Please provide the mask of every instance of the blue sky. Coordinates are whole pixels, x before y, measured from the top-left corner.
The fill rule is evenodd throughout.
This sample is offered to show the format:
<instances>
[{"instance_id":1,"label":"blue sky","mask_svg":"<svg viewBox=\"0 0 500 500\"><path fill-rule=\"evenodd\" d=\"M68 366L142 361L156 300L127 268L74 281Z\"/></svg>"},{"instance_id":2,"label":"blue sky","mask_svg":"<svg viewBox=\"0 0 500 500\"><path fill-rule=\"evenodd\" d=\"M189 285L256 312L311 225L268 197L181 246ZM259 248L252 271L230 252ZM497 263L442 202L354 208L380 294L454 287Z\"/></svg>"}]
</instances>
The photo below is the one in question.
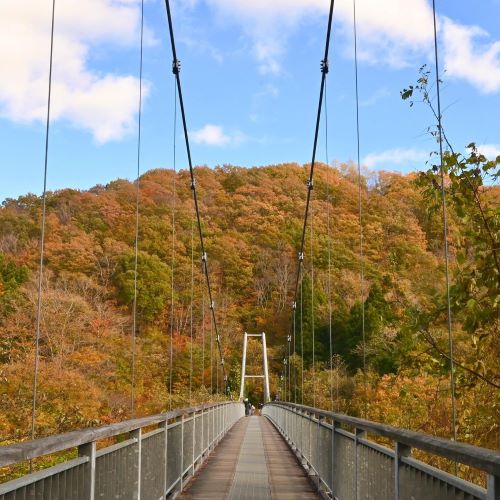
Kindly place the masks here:
<instances>
[{"instance_id":1,"label":"blue sky","mask_svg":"<svg viewBox=\"0 0 500 500\"><path fill-rule=\"evenodd\" d=\"M213 166L226 163L249 166L296 161L302 163L310 161L320 78L319 64L322 57L329 0L172 0L177 43L194 163ZM84 189L119 177L134 179L136 164L140 3L135 0L56 0L53 105L50 141L48 187L53 190L68 187ZM419 105L411 109L399 98L399 90L416 80L419 65L432 63L432 20L429 0L358 0L361 158L367 168L407 171L425 167L425 161L434 145L424 131L433 121L428 111ZM26 0L4 3L0 6L0 54L3 69L0 84L0 142L2 153L0 172L0 200L30 192L41 194L42 184L51 0ZM500 108L500 0L481 0L473 5L465 0L437 0L441 65L444 71L443 100L445 128L458 150L474 139L486 155L500 154L498 115ZM145 0L144 86L141 171L162 167L172 167L174 90L164 0ZM347 161L355 159L355 112L352 20L352 0L336 0L328 86L329 160ZM186 166L180 126L177 131L179 169ZM318 159L325 160L323 130Z\"/></svg>"}]
</instances>

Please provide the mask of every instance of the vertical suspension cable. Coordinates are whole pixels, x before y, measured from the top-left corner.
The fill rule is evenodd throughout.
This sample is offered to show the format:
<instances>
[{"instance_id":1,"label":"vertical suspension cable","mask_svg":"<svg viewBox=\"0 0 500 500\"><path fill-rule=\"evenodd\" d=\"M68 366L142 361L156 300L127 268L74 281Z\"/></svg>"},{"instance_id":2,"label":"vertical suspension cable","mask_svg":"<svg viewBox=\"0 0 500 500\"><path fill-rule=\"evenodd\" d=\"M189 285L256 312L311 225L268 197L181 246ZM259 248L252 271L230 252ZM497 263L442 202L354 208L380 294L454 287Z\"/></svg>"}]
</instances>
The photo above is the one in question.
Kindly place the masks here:
<instances>
[{"instance_id":1,"label":"vertical suspension cable","mask_svg":"<svg viewBox=\"0 0 500 500\"><path fill-rule=\"evenodd\" d=\"M304 404L304 343L303 312L303 271L302 269L300 280L300 325L301 347L301 404Z\"/></svg>"},{"instance_id":2,"label":"vertical suspension cable","mask_svg":"<svg viewBox=\"0 0 500 500\"><path fill-rule=\"evenodd\" d=\"M288 369L288 376L287 397L287 401L291 401L291 380L292 376L291 355L291 335L289 335L287 339L288 355L287 361Z\"/></svg>"},{"instance_id":3,"label":"vertical suspension cable","mask_svg":"<svg viewBox=\"0 0 500 500\"><path fill-rule=\"evenodd\" d=\"M189 384L189 395L190 407L192 404L192 394L193 372L193 326L194 328L193 319L193 314L194 292L194 213L193 215L191 225L191 288L190 311L190 361Z\"/></svg>"},{"instance_id":4,"label":"vertical suspension cable","mask_svg":"<svg viewBox=\"0 0 500 500\"><path fill-rule=\"evenodd\" d=\"M445 183L443 145L441 104L439 71L438 46L436 11L436 2L433 0L433 17L434 39L435 70L436 74L437 105L438 111L438 134L440 158L440 170L441 184L442 206L443 228L445 266L446 291L447 301L447 320L450 366L450 385L452 413L452 432L453 440L457 440L456 423L456 404L455 385L454 362L454 352L452 324L450 286L448 232L447 213L447 204L445 187ZM455 461L455 470L457 466Z\"/></svg>"},{"instance_id":5,"label":"vertical suspension cable","mask_svg":"<svg viewBox=\"0 0 500 500\"><path fill-rule=\"evenodd\" d=\"M332 311L332 287L331 264L332 249L331 244L332 239L331 232L331 207L332 203L331 176L331 171L329 163L328 125L328 112L327 89L327 85L325 85L324 111L325 121L325 153L327 169L327 224L328 270L328 280L327 285L328 293L329 315L328 327L329 335L330 381L330 410L334 412L334 393L333 370L333 346L332 323L333 312Z\"/></svg>"},{"instance_id":6,"label":"vertical suspension cable","mask_svg":"<svg viewBox=\"0 0 500 500\"><path fill-rule=\"evenodd\" d=\"M47 181L50 123L51 101L54 35L55 13L55 0L53 0L52 7L50 45L49 68L47 107L45 138L44 169L43 182L42 207L41 233L40 240L40 256L39 265L38 290L36 320L35 352L34 361L32 410L31 427L31 438L35 439L37 399L38 374L39 366L39 352L41 332L42 292L44 261L45 239L46 217ZM31 460L30 462L30 470L32 469Z\"/></svg>"},{"instance_id":7,"label":"vertical suspension cable","mask_svg":"<svg viewBox=\"0 0 500 500\"><path fill-rule=\"evenodd\" d=\"M170 353L169 368L169 410L172 410L173 375L173 346L174 324L174 301L175 281L174 277L175 273L175 243L176 239L175 230L175 210L176 206L175 202L176 194L176 139L177 117L177 87L174 83L174 113L173 136L173 167L172 198L172 213L171 218L172 222L171 257L171 307L170 330L170 342L169 349Z\"/></svg>"},{"instance_id":8,"label":"vertical suspension cable","mask_svg":"<svg viewBox=\"0 0 500 500\"><path fill-rule=\"evenodd\" d=\"M293 400L295 404L297 401L297 377L296 354L296 316L297 312L296 307L296 301L293 304L293 361L294 359L293 366Z\"/></svg>"},{"instance_id":9,"label":"vertical suspension cable","mask_svg":"<svg viewBox=\"0 0 500 500\"><path fill-rule=\"evenodd\" d=\"M314 247L313 202L313 193L311 193L310 206L310 265L311 287L311 330L312 352L312 363L313 407L316 407L316 382L315 359L315 328L314 305L314 294L315 290L314 281Z\"/></svg>"},{"instance_id":10,"label":"vertical suspension cable","mask_svg":"<svg viewBox=\"0 0 500 500\"><path fill-rule=\"evenodd\" d=\"M210 317L210 392L212 395L214 391L214 387L213 360L213 319L211 315Z\"/></svg>"},{"instance_id":11,"label":"vertical suspension cable","mask_svg":"<svg viewBox=\"0 0 500 500\"><path fill-rule=\"evenodd\" d=\"M202 295L202 326L201 330L202 334L202 362L201 377L201 381L202 387L205 387L205 292L203 288Z\"/></svg>"},{"instance_id":12,"label":"vertical suspension cable","mask_svg":"<svg viewBox=\"0 0 500 500\"><path fill-rule=\"evenodd\" d=\"M134 284L132 334L132 363L131 386L131 416L135 417L135 411L136 357L137 314L138 278L138 260L139 238L139 220L140 190L140 166L141 144L142 106L142 89L143 67L143 38L144 16L144 0L141 0L141 7L140 49L139 80L138 126L137 151L136 199L135 214L135 234L134 257Z\"/></svg>"},{"instance_id":13,"label":"vertical suspension cable","mask_svg":"<svg viewBox=\"0 0 500 500\"><path fill-rule=\"evenodd\" d=\"M365 319L365 290L364 248L363 229L363 217L362 194L361 169L360 158L360 131L359 108L358 62L357 35L356 0L353 0L353 19L354 41L355 75L355 89L356 111L356 132L357 154L358 180L359 236L360 272L362 325L362 347L363 369L364 397L364 402L363 409L365 419L367 416L368 394L366 359L366 342Z\"/></svg>"}]
</instances>

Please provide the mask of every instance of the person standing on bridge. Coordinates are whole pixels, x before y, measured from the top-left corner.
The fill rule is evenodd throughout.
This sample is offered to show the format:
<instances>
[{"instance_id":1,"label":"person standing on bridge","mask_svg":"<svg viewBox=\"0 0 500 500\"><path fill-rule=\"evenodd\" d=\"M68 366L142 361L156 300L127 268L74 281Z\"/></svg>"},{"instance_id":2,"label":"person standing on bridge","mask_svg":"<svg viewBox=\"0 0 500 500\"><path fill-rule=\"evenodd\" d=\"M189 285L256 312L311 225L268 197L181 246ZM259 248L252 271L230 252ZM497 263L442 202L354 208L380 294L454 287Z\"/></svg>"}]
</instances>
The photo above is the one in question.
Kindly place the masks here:
<instances>
[{"instance_id":1,"label":"person standing on bridge","mask_svg":"<svg viewBox=\"0 0 500 500\"><path fill-rule=\"evenodd\" d=\"M251 409L252 405L247 398L244 399L245 411L245 416L250 416L251 412Z\"/></svg>"}]
</instances>

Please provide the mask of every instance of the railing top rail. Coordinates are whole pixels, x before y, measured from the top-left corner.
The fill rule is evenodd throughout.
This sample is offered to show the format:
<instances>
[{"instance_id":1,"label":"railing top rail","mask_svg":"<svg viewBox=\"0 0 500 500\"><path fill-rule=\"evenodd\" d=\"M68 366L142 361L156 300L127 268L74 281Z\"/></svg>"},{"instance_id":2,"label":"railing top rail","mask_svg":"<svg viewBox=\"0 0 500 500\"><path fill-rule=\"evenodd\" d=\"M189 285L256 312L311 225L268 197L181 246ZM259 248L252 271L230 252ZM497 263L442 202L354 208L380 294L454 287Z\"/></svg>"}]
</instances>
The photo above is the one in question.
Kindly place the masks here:
<instances>
[{"instance_id":1,"label":"railing top rail","mask_svg":"<svg viewBox=\"0 0 500 500\"><path fill-rule=\"evenodd\" d=\"M279 402L273 402L266 405L280 406L287 409L310 413L322 418L330 418L337 422L349 425L367 432L388 438L392 440L420 450L428 452L477 468L494 475L500 476L500 452L493 450L450 440L414 431L399 428L359 418L293 403Z\"/></svg>"},{"instance_id":2,"label":"railing top rail","mask_svg":"<svg viewBox=\"0 0 500 500\"><path fill-rule=\"evenodd\" d=\"M146 417L129 420L101 427L85 429L66 433L0 447L0 467L9 465L65 450L102 439L108 438L145 427L174 419L183 415L193 414L200 411L237 402L233 401L223 402L199 405L194 407L179 409L168 412Z\"/></svg>"}]
</instances>

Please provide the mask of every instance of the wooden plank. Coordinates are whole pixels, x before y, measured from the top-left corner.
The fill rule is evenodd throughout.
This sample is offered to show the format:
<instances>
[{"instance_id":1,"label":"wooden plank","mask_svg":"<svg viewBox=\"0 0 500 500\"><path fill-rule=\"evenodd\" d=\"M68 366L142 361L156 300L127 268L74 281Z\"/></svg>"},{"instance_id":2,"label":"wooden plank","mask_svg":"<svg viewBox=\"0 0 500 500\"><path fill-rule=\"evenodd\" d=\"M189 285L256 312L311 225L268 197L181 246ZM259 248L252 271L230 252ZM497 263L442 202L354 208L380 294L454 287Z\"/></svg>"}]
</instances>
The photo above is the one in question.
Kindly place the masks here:
<instances>
[{"instance_id":1,"label":"wooden plank","mask_svg":"<svg viewBox=\"0 0 500 500\"><path fill-rule=\"evenodd\" d=\"M187 485L183 493L178 498L185 500L187 499L194 500L198 499L215 500L220 500L228 496L233 480L240 451L248 423L248 418L241 418L226 435L197 472Z\"/></svg>"},{"instance_id":2,"label":"wooden plank","mask_svg":"<svg viewBox=\"0 0 500 500\"><path fill-rule=\"evenodd\" d=\"M306 472L300 464L288 445L271 422L266 417L259 418L262 434L271 489L271 497L275 500L310 500L320 498Z\"/></svg>"}]
</instances>

